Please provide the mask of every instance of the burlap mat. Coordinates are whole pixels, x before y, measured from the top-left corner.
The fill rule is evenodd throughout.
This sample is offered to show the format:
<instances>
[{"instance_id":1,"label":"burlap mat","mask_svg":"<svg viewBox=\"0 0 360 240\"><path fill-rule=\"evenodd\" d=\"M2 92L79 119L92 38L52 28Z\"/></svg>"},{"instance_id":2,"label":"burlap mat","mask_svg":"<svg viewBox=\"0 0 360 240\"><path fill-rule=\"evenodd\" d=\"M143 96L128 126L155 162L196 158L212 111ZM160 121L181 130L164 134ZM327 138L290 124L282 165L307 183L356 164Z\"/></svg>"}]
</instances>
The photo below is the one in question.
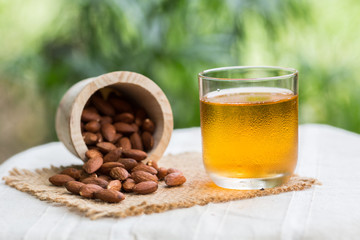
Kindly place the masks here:
<instances>
[{"instance_id":1,"label":"burlap mat","mask_svg":"<svg viewBox=\"0 0 360 240\"><path fill-rule=\"evenodd\" d=\"M126 194L126 199L118 204L110 204L94 200L85 199L79 196L71 194L63 187L57 187L50 185L48 178L63 169L55 167L34 170L34 171L13 169L8 176L4 178L6 184L21 191L29 193L41 200L60 203L74 209L84 212L86 216L95 219L102 217L123 217L147 214L156 213L178 208L185 208L197 205L203 205L213 202L225 202L233 200L237 200L277 194L284 192L304 190L310 188L312 185L320 183L315 179L295 176L285 185L271 189L242 191L222 189L211 182L202 165L201 156L199 153L185 153L177 155L169 155L163 158L159 163L160 166L177 168L182 170L188 181L181 187L170 188L166 187L162 180L159 185L159 189L155 193L148 195L144 195Z\"/></svg>"}]
</instances>

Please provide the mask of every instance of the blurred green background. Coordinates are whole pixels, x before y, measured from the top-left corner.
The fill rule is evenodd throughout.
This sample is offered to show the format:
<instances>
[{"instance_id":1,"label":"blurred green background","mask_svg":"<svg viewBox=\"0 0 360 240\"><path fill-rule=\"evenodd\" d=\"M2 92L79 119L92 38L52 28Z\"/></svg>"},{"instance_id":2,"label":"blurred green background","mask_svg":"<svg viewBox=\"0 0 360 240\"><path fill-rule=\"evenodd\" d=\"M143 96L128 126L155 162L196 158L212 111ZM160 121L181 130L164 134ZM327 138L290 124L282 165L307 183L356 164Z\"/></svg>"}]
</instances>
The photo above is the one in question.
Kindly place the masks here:
<instances>
[{"instance_id":1,"label":"blurred green background","mask_svg":"<svg viewBox=\"0 0 360 240\"><path fill-rule=\"evenodd\" d=\"M0 162L17 152L34 145L56 140L54 125L55 112L60 99L67 89L77 81L112 71L123 70L139 72L154 80L167 95L172 106L175 119L175 128L199 126L199 115L197 73L207 68L235 65L275 65L297 68L300 73L300 123L325 123L360 133L360 37L359 20L360 4L355 0L336 1L332 0L307 1L279 0L157 0L147 1L125 0L59 0L55 1L37 0L0 0Z\"/></svg>"}]
</instances>

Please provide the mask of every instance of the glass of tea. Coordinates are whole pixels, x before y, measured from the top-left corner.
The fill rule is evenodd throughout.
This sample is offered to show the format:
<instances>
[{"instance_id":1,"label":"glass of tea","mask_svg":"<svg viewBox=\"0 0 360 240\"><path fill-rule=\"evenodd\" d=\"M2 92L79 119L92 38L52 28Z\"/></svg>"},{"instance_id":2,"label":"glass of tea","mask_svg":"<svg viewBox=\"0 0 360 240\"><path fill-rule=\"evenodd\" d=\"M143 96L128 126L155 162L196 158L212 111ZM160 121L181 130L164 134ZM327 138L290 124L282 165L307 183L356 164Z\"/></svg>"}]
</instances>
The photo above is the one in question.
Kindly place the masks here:
<instances>
[{"instance_id":1,"label":"glass of tea","mask_svg":"<svg viewBox=\"0 0 360 240\"><path fill-rule=\"evenodd\" d=\"M220 187L232 189L258 189L278 186L288 181L296 167L298 152L298 71L290 68L272 67L253 67L237 66L205 70L198 75L199 79L200 112L201 124L203 159L204 165L211 179Z\"/></svg>"}]
</instances>

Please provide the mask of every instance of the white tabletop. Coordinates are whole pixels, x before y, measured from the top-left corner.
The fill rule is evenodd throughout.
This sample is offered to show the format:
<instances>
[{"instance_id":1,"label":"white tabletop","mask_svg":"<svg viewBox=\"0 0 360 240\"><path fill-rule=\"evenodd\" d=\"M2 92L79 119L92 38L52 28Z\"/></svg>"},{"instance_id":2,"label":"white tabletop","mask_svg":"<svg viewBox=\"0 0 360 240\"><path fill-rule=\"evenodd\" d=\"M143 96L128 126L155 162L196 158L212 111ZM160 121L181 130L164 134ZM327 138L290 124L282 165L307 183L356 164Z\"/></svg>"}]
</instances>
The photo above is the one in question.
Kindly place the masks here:
<instances>
[{"instance_id":1,"label":"white tabletop","mask_svg":"<svg viewBox=\"0 0 360 240\"><path fill-rule=\"evenodd\" d=\"M41 201L30 195L19 191L5 185L3 179L0 185L0 239L128 239L317 239L360 239L360 135L325 125L300 125L299 160L296 171L299 175L316 178L324 184L304 191L283 193L279 195L223 203L211 204L184 209L179 209L157 214L129 217L124 219L104 218L93 221L62 206ZM69 153L61 143L55 142L35 147L16 155L0 165L0 177L7 175L9 170L14 167L30 169L71 164L81 164L81 162ZM178 153L186 151L201 151L201 138L199 128L175 130L166 153Z\"/></svg>"}]
</instances>

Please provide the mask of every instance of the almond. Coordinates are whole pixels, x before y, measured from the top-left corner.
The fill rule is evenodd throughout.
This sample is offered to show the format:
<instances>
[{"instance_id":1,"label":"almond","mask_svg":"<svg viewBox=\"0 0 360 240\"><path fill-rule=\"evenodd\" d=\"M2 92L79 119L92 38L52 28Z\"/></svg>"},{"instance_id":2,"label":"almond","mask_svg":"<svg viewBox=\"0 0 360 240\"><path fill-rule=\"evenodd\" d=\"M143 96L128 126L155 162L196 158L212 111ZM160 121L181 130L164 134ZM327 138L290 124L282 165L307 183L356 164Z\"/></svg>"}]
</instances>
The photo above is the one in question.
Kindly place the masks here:
<instances>
[{"instance_id":1,"label":"almond","mask_svg":"<svg viewBox=\"0 0 360 240\"><path fill-rule=\"evenodd\" d=\"M144 131L141 136L141 138L144 148L146 151L150 151L153 148L154 144L154 139L150 132Z\"/></svg>"},{"instance_id":2,"label":"almond","mask_svg":"<svg viewBox=\"0 0 360 240\"><path fill-rule=\"evenodd\" d=\"M124 100L116 98L117 97L111 97L113 98L109 98L109 103L119 112L131 112L132 110L132 108L130 104Z\"/></svg>"},{"instance_id":3,"label":"almond","mask_svg":"<svg viewBox=\"0 0 360 240\"><path fill-rule=\"evenodd\" d=\"M145 182L141 182L135 185L132 190L133 190L133 192L140 194L147 194L155 192L158 188L158 184L156 182L152 181L143 181Z\"/></svg>"},{"instance_id":4,"label":"almond","mask_svg":"<svg viewBox=\"0 0 360 240\"><path fill-rule=\"evenodd\" d=\"M80 179L81 175L81 170L74 168L68 168L64 169L62 172L61 170L61 174L64 174L69 176L75 179L76 180Z\"/></svg>"},{"instance_id":5,"label":"almond","mask_svg":"<svg viewBox=\"0 0 360 240\"><path fill-rule=\"evenodd\" d=\"M132 190L136 183L135 182L132 178L127 178L122 185L123 190L126 192L132 192Z\"/></svg>"},{"instance_id":6,"label":"almond","mask_svg":"<svg viewBox=\"0 0 360 240\"><path fill-rule=\"evenodd\" d=\"M96 121L100 121L101 118L99 114L95 111L90 110L89 108L85 108L82 113L81 117L81 121L85 122Z\"/></svg>"},{"instance_id":7,"label":"almond","mask_svg":"<svg viewBox=\"0 0 360 240\"><path fill-rule=\"evenodd\" d=\"M177 186L181 185L186 182L186 178L180 173L176 172L175 173L171 173L167 175L164 179L165 179L165 184L171 187L173 186Z\"/></svg>"},{"instance_id":8,"label":"almond","mask_svg":"<svg viewBox=\"0 0 360 240\"><path fill-rule=\"evenodd\" d=\"M142 163L139 163L137 166L132 169L132 172L139 171L144 171L152 174L155 175L159 172L154 168L150 166L148 166Z\"/></svg>"},{"instance_id":9,"label":"almond","mask_svg":"<svg viewBox=\"0 0 360 240\"><path fill-rule=\"evenodd\" d=\"M122 153L122 148L117 148L113 150L106 154L104 158L104 162L114 162L116 161L121 157Z\"/></svg>"},{"instance_id":10,"label":"almond","mask_svg":"<svg viewBox=\"0 0 360 240\"><path fill-rule=\"evenodd\" d=\"M95 149L91 149L91 150L86 151L85 156L89 159L97 157L103 157L102 153L99 151Z\"/></svg>"},{"instance_id":11,"label":"almond","mask_svg":"<svg viewBox=\"0 0 360 240\"><path fill-rule=\"evenodd\" d=\"M168 169L164 168L165 167L160 167L158 170L158 172L157 177L160 179L158 180L163 180L168 173Z\"/></svg>"},{"instance_id":12,"label":"almond","mask_svg":"<svg viewBox=\"0 0 360 240\"><path fill-rule=\"evenodd\" d=\"M88 173L90 174L95 172L102 166L103 162L103 158L99 157L89 159L83 166L83 169Z\"/></svg>"},{"instance_id":13,"label":"almond","mask_svg":"<svg viewBox=\"0 0 360 240\"><path fill-rule=\"evenodd\" d=\"M152 160L149 161L145 164L149 166L150 166L156 169L157 171L159 167L158 166L157 162Z\"/></svg>"},{"instance_id":14,"label":"almond","mask_svg":"<svg viewBox=\"0 0 360 240\"><path fill-rule=\"evenodd\" d=\"M115 125L114 126L117 132L124 134L130 134L134 132L135 130L132 125L128 124L129 123L118 122L113 124Z\"/></svg>"},{"instance_id":15,"label":"almond","mask_svg":"<svg viewBox=\"0 0 360 240\"><path fill-rule=\"evenodd\" d=\"M142 129L145 131L149 131L147 132L153 133L155 129L155 125L153 121L148 118L144 120L142 124Z\"/></svg>"},{"instance_id":16,"label":"almond","mask_svg":"<svg viewBox=\"0 0 360 240\"><path fill-rule=\"evenodd\" d=\"M113 106L108 102L101 97L97 95L93 95L91 98L91 101L98 111L103 114L109 116L114 116L115 114L115 110Z\"/></svg>"},{"instance_id":17,"label":"almond","mask_svg":"<svg viewBox=\"0 0 360 240\"><path fill-rule=\"evenodd\" d=\"M106 140L110 142L114 140L116 136L116 131L115 127L111 124L110 123L106 123L101 126L101 132L103 136Z\"/></svg>"},{"instance_id":18,"label":"almond","mask_svg":"<svg viewBox=\"0 0 360 240\"><path fill-rule=\"evenodd\" d=\"M84 132L83 135L83 139L86 145L92 145L96 143L98 139L97 135L93 133L89 132Z\"/></svg>"},{"instance_id":19,"label":"almond","mask_svg":"<svg viewBox=\"0 0 360 240\"><path fill-rule=\"evenodd\" d=\"M116 167L120 167L125 168L125 167L122 163L116 162L106 162L108 163L104 163L99 170L101 173L105 174L109 174L112 168Z\"/></svg>"},{"instance_id":20,"label":"almond","mask_svg":"<svg viewBox=\"0 0 360 240\"><path fill-rule=\"evenodd\" d=\"M133 149L136 149L143 150L143 146L141 137L140 136L137 132L134 132L134 133L130 135L130 141Z\"/></svg>"},{"instance_id":21,"label":"almond","mask_svg":"<svg viewBox=\"0 0 360 240\"><path fill-rule=\"evenodd\" d=\"M97 133L96 134L96 135L98 139L97 138L97 143L99 143L103 142L103 137L101 133L99 132Z\"/></svg>"},{"instance_id":22,"label":"almond","mask_svg":"<svg viewBox=\"0 0 360 240\"><path fill-rule=\"evenodd\" d=\"M132 123L131 125L134 129L134 132L138 132L139 131L139 127L136 123Z\"/></svg>"},{"instance_id":23,"label":"almond","mask_svg":"<svg viewBox=\"0 0 360 240\"><path fill-rule=\"evenodd\" d=\"M107 153L117 148L116 147L114 144L107 142L99 142L101 143L97 143L96 145L102 153Z\"/></svg>"},{"instance_id":24,"label":"almond","mask_svg":"<svg viewBox=\"0 0 360 240\"><path fill-rule=\"evenodd\" d=\"M65 188L70 192L75 194L79 194L80 190L81 187L85 185L84 183L76 181L70 181L65 184Z\"/></svg>"},{"instance_id":25,"label":"almond","mask_svg":"<svg viewBox=\"0 0 360 240\"><path fill-rule=\"evenodd\" d=\"M102 116L100 120L100 124L102 125L106 123L111 123L109 124L113 123L113 119L109 116Z\"/></svg>"},{"instance_id":26,"label":"almond","mask_svg":"<svg viewBox=\"0 0 360 240\"><path fill-rule=\"evenodd\" d=\"M114 121L117 122L131 123L133 123L135 118L133 114L126 112L119 114L114 117Z\"/></svg>"},{"instance_id":27,"label":"almond","mask_svg":"<svg viewBox=\"0 0 360 240\"><path fill-rule=\"evenodd\" d=\"M107 189L111 189L113 190L120 191L122 186L121 182L118 180L112 180L108 183L107 188Z\"/></svg>"},{"instance_id":28,"label":"almond","mask_svg":"<svg viewBox=\"0 0 360 240\"><path fill-rule=\"evenodd\" d=\"M102 179L108 182L112 180L112 178L110 176L106 175L99 175L98 178L101 179Z\"/></svg>"},{"instance_id":29,"label":"almond","mask_svg":"<svg viewBox=\"0 0 360 240\"><path fill-rule=\"evenodd\" d=\"M110 141L114 144L117 143L123 135L120 133L116 133L115 138L114 137L113 141Z\"/></svg>"},{"instance_id":30,"label":"almond","mask_svg":"<svg viewBox=\"0 0 360 240\"><path fill-rule=\"evenodd\" d=\"M136 164L138 164L136 160L129 158L121 158L116 161L124 165L124 168L128 171L129 171L136 166L138 165Z\"/></svg>"},{"instance_id":31,"label":"almond","mask_svg":"<svg viewBox=\"0 0 360 240\"><path fill-rule=\"evenodd\" d=\"M93 184L85 184L84 186L80 187L79 194L84 197L87 198L95 198L95 193L99 191L104 190L103 188L97 185Z\"/></svg>"},{"instance_id":32,"label":"almond","mask_svg":"<svg viewBox=\"0 0 360 240\"><path fill-rule=\"evenodd\" d=\"M97 185L103 188L106 188L108 184L109 183L105 180L101 178L89 177L84 179L80 182L87 184L92 184Z\"/></svg>"},{"instance_id":33,"label":"almond","mask_svg":"<svg viewBox=\"0 0 360 240\"><path fill-rule=\"evenodd\" d=\"M112 203L117 203L125 199L125 195L122 193L118 191L110 189L105 189L95 193L95 197L105 202Z\"/></svg>"},{"instance_id":34,"label":"almond","mask_svg":"<svg viewBox=\"0 0 360 240\"><path fill-rule=\"evenodd\" d=\"M150 173L143 171L134 171L136 172L132 172L131 177L136 183L147 181L152 181L157 182L158 180L157 176L154 175Z\"/></svg>"},{"instance_id":35,"label":"almond","mask_svg":"<svg viewBox=\"0 0 360 240\"><path fill-rule=\"evenodd\" d=\"M89 132L96 133L99 131L101 126L99 122L94 120L89 122L85 125L84 124L84 129Z\"/></svg>"},{"instance_id":36,"label":"almond","mask_svg":"<svg viewBox=\"0 0 360 240\"><path fill-rule=\"evenodd\" d=\"M49 182L56 186L64 186L67 182L72 181L76 180L75 179L67 175L63 174L58 174L54 175L49 178Z\"/></svg>"},{"instance_id":37,"label":"almond","mask_svg":"<svg viewBox=\"0 0 360 240\"><path fill-rule=\"evenodd\" d=\"M122 137L118 142L118 146L122 148L123 149L131 149L132 147L130 140L128 137Z\"/></svg>"},{"instance_id":38,"label":"almond","mask_svg":"<svg viewBox=\"0 0 360 240\"><path fill-rule=\"evenodd\" d=\"M145 159L147 157L147 153L143 151L136 149L124 149L123 152L123 156L127 158L131 158L137 160L135 161L140 161Z\"/></svg>"},{"instance_id":39,"label":"almond","mask_svg":"<svg viewBox=\"0 0 360 240\"><path fill-rule=\"evenodd\" d=\"M179 170L174 168L169 168L167 172L167 174L176 173L178 173L183 174L182 171Z\"/></svg>"},{"instance_id":40,"label":"almond","mask_svg":"<svg viewBox=\"0 0 360 240\"><path fill-rule=\"evenodd\" d=\"M110 176L114 179L117 179L122 181L128 178L129 176L129 175L128 171L124 168L118 167L114 167L116 168L112 168L110 172Z\"/></svg>"}]
</instances>

